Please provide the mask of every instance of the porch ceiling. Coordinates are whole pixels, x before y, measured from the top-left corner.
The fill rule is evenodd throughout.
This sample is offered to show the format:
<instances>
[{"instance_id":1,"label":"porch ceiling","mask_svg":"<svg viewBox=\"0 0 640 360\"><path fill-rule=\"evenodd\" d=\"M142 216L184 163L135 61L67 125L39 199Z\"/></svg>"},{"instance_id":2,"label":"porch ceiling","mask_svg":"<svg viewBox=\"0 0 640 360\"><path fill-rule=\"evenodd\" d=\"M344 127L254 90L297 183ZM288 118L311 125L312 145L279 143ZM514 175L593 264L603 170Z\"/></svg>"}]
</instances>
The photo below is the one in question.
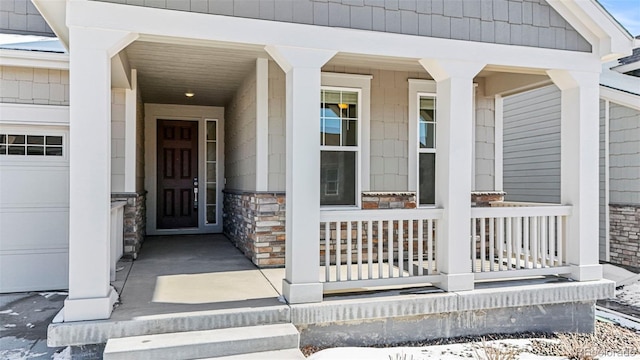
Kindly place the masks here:
<instances>
[{"instance_id":1,"label":"porch ceiling","mask_svg":"<svg viewBox=\"0 0 640 360\"><path fill-rule=\"evenodd\" d=\"M238 86L255 66L255 59L259 57L268 57L267 53L260 47L254 48L232 49L215 46L200 46L138 41L130 45L125 50L130 66L138 71L138 84L141 90L144 102L149 103L192 105L223 106L230 101ZM195 96L191 98L184 96L187 91L195 92Z\"/></svg>"},{"instance_id":2,"label":"porch ceiling","mask_svg":"<svg viewBox=\"0 0 640 360\"><path fill-rule=\"evenodd\" d=\"M227 105L246 76L255 69L255 58L271 58L262 46L252 46L217 43L146 38L133 43L124 50L130 66L138 71L138 83L144 103L216 106L223 106ZM367 73L372 69L403 71L429 76L416 59L359 55L355 54L339 53L327 63L328 67L342 66L348 69L355 69L360 73ZM476 77L491 79L501 83L506 81L500 77L506 72L543 76L525 69L508 69L487 67ZM522 81L541 82L534 76L529 76L533 79L521 79L517 87L523 87ZM195 92L195 96L190 98L184 96L187 91ZM509 80L503 86L512 86Z\"/></svg>"}]
</instances>

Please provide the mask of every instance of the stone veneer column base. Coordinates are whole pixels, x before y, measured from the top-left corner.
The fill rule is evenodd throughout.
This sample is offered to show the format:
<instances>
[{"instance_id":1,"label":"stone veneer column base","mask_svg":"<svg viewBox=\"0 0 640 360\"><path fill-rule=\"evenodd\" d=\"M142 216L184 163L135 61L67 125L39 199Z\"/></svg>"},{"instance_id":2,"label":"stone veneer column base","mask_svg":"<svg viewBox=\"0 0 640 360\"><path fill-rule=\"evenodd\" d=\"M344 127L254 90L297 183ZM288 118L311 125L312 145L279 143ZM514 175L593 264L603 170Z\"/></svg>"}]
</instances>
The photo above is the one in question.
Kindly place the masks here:
<instances>
[{"instance_id":1,"label":"stone veneer column base","mask_svg":"<svg viewBox=\"0 0 640 360\"><path fill-rule=\"evenodd\" d=\"M124 209L124 234L123 238L124 244L124 256L130 257L136 259L144 239L146 232L146 191L136 193L112 193L111 197L113 201L118 200L127 202Z\"/></svg>"},{"instance_id":2,"label":"stone veneer column base","mask_svg":"<svg viewBox=\"0 0 640 360\"><path fill-rule=\"evenodd\" d=\"M225 190L224 195L223 230L225 235L256 265L261 268L272 267L284 267L285 261L285 194L278 192L252 192Z\"/></svg>"},{"instance_id":3,"label":"stone veneer column base","mask_svg":"<svg viewBox=\"0 0 640 360\"><path fill-rule=\"evenodd\" d=\"M637 268L640 268L640 205L622 204L609 204L610 216L610 262L616 264Z\"/></svg>"}]
</instances>

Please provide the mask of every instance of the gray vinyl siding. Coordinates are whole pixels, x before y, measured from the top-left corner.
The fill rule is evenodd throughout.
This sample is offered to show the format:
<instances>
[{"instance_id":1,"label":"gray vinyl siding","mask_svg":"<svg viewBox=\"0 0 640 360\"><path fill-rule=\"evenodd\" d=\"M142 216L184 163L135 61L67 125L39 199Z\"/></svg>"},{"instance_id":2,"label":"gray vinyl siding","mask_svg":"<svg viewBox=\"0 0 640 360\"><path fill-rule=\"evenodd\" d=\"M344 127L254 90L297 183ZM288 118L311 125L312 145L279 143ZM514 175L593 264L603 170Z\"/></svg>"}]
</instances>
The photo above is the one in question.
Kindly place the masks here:
<instances>
[{"instance_id":1,"label":"gray vinyl siding","mask_svg":"<svg viewBox=\"0 0 640 360\"><path fill-rule=\"evenodd\" d=\"M640 111L610 102L609 155L610 163L610 204L640 205Z\"/></svg>"},{"instance_id":2,"label":"gray vinyl siding","mask_svg":"<svg viewBox=\"0 0 640 360\"><path fill-rule=\"evenodd\" d=\"M0 33L37 35L44 36L56 36L30 0L0 0Z\"/></svg>"},{"instance_id":3,"label":"gray vinyl siding","mask_svg":"<svg viewBox=\"0 0 640 360\"><path fill-rule=\"evenodd\" d=\"M560 149L560 91L555 85L542 88L504 98L504 117L503 152L504 190L507 194L505 199L509 201L518 201L556 203L560 203Z\"/></svg>"},{"instance_id":4,"label":"gray vinyl siding","mask_svg":"<svg viewBox=\"0 0 640 360\"><path fill-rule=\"evenodd\" d=\"M325 26L347 28L442 38L590 52L592 46L544 0L374 0L171 0L100 0L100 1L183 11Z\"/></svg>"},{"instance_id":5,"label":"gray vinyl siding","mask_svg":"<svg viewBox=\"0 0 640 360\"><path fill-rule=\"evenodd\" d=\"M606 167L605 159L606 155L605 148L606 144L605 137L606 136L605 129L605 123L606 119L605 114L606 110L605 105L605 101L600 100L599 105L600 110L599 113L599 256L601 260L606 260L606 199L605 195L606 189L606 185L605 181L606 175L605 171Z\"/></svg>"}]
</instances>

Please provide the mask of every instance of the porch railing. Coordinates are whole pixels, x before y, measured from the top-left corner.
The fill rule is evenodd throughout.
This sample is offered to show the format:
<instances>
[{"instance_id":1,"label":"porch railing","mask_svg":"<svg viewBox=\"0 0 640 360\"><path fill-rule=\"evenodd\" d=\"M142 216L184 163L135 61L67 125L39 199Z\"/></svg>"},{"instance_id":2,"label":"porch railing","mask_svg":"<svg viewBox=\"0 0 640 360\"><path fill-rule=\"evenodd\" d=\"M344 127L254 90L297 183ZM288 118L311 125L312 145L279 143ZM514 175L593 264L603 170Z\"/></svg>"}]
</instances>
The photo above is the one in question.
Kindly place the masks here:
<instances>
[{"instance_id":1,"label":"porch railing","mask_svg":"<svg viewBox=\"0 0 640 360\"><path fill-rule=\"evenodd\" d=\"M111 203L110 222L110 280L115 282L116 276L116 262L122 257L124 248L123 239L123 220L125 201L116 201Z\"/></svg>"},{"instance_id":2,"label":"porch railing","mask_svg":"<svg viewBox=\"0 0 640 360\"><path fill-rule=\"evenodd\" d=\"M321 248L320 260L324 270L321 276L325 290L335 290L365 287L430 283L439 280L436 259L437 234L435 230L437 222L442 216L442 209L409 209L396 211L374 210L329 210L321 211L321 224L320 228Z\"/></svg>"},{"instance_id":3,"label":"porch railing","mask_svg":"<svg viewBox=\"0 0 640 360\"><path fill-rule=\"evenodd\" d=\"M486 279L570 273L570 269L565 263L566 241L567 237L565 229L566 219L571 213L571 206L543 204L513 203L495 203L490 207L471 208L471 245L472 269L476 279Z\"/></svg>"}]
</instances>

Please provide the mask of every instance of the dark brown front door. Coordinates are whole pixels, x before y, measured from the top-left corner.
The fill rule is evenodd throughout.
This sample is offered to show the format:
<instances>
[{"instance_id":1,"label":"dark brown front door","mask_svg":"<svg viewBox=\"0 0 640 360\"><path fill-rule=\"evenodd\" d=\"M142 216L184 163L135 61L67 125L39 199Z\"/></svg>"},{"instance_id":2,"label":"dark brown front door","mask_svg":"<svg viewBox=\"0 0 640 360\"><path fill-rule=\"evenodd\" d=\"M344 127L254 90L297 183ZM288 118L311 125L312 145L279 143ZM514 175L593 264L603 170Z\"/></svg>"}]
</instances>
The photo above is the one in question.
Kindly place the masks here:
<instances>
[{"instance_id":1,"label":"dark brown front door","mask_svg":"<svg viewBox=\"0 0 640 360\"><path fill-rule=\"evenodd\" d=\"M198 204L195 200L194 185L197 181L198 171L198 122L192 121L158 120L157 133L157 190L158 205L157 210L157 228L162 229L187 228L198 227Z\"/></svg>"}]
</instances>

